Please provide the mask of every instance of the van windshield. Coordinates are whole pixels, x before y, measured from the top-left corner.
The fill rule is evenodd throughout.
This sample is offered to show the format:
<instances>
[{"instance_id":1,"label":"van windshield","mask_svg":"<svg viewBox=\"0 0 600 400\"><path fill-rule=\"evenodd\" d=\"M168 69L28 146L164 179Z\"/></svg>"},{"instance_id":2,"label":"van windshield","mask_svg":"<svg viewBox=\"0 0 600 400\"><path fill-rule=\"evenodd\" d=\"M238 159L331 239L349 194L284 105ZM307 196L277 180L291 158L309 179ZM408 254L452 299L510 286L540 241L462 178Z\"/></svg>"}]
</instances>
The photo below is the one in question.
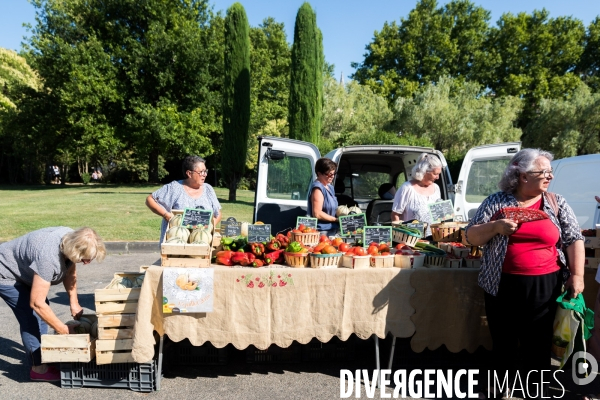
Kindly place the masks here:
<instances>
[{"instance_id":1,"label":"van windshield","mask_svg":"<svg viewBox=\"0 0 600 400\"><path fill-rule=\"evenodd\" d=\"M469 172L466 188L466 194L465 198L468 203L481 203L486 198L499 190L498 185L508 161L504 159L486 160L478 160L473 162Z\"/></svg>"},{"instance_id":2,"label":"van windshield","mask_svg":"<svg viewBox=\"0 0 600 400\"><path fill-rule=\"evenodd\" d=\"M383 183L390 183L390 175L386 173L374 172L363 172L361 173L352 173L352 181L354 192L354 197L357 199L379 199L378 190ZM346 186L350 186L349 178L345 178L345 182Z\"/></svg>"}]
</instances>

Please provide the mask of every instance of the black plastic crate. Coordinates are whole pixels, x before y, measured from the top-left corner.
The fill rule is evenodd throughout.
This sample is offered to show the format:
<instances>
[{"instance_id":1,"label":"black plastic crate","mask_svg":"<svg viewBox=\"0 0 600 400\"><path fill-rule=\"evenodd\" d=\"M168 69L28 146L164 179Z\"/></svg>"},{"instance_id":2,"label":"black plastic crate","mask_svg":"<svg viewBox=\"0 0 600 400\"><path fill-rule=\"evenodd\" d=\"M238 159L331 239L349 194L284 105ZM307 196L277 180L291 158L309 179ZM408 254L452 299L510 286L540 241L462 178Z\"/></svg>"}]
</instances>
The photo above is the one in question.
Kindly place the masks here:
<instances>
[{"instance_id":1,"label":"black plastic crate","mask_svg":"<svg viewBox=\"0 0 600 400\"><path fill-rule=\"evenodd\" d=\"M246 359L247 363L300 363L302 359L301 353L302 349L300 344L294 341L288 348L282 348L273 344L266 350L260 350L251 344L246 350Z\"/></svg>"},{"instance_id":2,"label":"black plastic crate","mask_svg":"<svg viewBox=\"0 0 600 400\"><path fill-rule=\"evenodd\" d=\"M95 359L87 363L74 362L72 363L60 363L61 379L61 388L67 388L72 389L86 387L119 388L126 388L138 392L151 392L156 390L156 361L149 363L140 364L134 363L127 363L96 365Z\"/></svg>"},{"instance_id":3,"label":"black plastic crate","mask_svg":"<svg viewBox=\"0 0 600 400\"><path fill-rule=\"evenodd\" d=\"M350 336L347 341L341 341L338 337L334 336L328 343L322 343L316 338L312 340L307 344L302 346L302 358L303 362L320 361L353 361L355 357L355 348L356 348L354 336Z\"/></svg>"},{"instance_id":4,"label":"black plastic crate","mask_svg":"<svg viewBox=\"0 0 600 400\"><path fill-rule=\"evenodd\" d=\"M179 342L172 342L163 350L164 360L165 364L172 367L183 366L218 365L224 365L228 363L228 358L229 352L227 346L223 348L216 348L209 341L201 346L193 346L187 338Z\"/></svg>"}]
</instances>

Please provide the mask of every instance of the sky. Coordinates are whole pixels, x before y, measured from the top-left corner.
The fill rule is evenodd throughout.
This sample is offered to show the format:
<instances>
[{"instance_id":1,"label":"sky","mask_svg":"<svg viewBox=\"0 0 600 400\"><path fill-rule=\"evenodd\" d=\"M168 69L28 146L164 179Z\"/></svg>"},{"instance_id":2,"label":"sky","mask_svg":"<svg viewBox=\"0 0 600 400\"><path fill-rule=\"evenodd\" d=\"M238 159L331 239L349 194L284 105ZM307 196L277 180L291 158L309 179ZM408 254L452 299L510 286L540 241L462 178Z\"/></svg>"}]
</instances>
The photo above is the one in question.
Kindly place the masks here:
<instances>
[{"instance_id":1,"label":"sky","mask_svg":"<svg viewBox=\"0 0 600 400\"><path fill-rule=\"evenodd\" d=\"M382 29L384 22L399 21L402 17L406 18L416 4L416 0L309 0L317 15L317 23L323 34L323 42L326 61L335 65L335 75L338 79L343 73L345 81L355 71L350 67L351 62L361 62L365 51L365 47L373 38L374 32ZM545 8L550 12L550 17L569 16L582 20L586 28L596 16L600 15L600 1L593 0L473 0L474 3L490 11L492 16L491 21L494 25L503 13L510 12L514 14L521 12L531 13L533 10ZM22 23L35 24L35 8L26 0L0 0L0 47L19 50L24 36L29 35ZM258 26L266 17L272 17L278 22L283 22L286 29L288 42L292 43L295 18L298 9L305 0L237 0L245 6L250 26ZM226 10L236 0L212 0L215 11L222 10L224 15ZM438 0L440 5L447 2Z\"/></svg>"}]
</instances>

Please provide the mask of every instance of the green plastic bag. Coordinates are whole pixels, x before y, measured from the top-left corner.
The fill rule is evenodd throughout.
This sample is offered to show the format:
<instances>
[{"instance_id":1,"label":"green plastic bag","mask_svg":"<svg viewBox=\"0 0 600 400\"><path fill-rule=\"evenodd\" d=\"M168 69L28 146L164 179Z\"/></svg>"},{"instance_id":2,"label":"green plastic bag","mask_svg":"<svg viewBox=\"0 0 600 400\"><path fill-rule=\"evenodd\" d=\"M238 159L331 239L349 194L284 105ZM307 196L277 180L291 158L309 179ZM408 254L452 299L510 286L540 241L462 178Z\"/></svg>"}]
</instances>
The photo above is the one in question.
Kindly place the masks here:
<instances>
[{"instance_id":1,"label":"green plastic bag","mask_svg":"<svg viewBox=\"0 0 600 400\"><path fill-rule=\"evenodd\" d=\"M560 368L561 370L571 355L578 351L586 351L586 341L591 335L591 331L594 325L594 315L593 311L586 307L582 293L575 298L569 298L566 290L557 299L558 306L553 326L552 350L554 354L561 358Z\"/></svg>"}]
</instances>

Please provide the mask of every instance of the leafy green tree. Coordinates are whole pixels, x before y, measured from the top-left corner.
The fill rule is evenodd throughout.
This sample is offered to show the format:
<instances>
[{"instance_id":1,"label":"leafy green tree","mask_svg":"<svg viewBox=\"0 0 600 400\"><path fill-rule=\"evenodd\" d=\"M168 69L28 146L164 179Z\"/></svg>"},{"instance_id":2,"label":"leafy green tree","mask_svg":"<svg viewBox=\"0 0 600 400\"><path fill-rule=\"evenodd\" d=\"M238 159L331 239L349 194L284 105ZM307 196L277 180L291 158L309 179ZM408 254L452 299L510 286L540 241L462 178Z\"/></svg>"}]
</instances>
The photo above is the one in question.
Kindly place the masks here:
<instances>
[{"instance_id":1,"label":"leafy green tree","mask_svg":"<svg viewBox=\"0 0 600 400\"><path fill-rule=\"evenodd\" d=\"M309 4L305 1L299 10L296 17L294 33L294 41L291 54L291 77L289 104L289 134L290 138L317 143L320 130L320 124L322 112L322 95L323 69L322 36L316 24L316 15Z\"/></svg>"},{"instance_id":2,"label":"leafy green tree","mask_svg":"<svg viewBox=\"0 0 600 400\"><path fill-rule=\"evenodd\" d=\"M386 22L381 31L376 31L372 42L367 45L364 60L360 63L351 63L356 70L352 77L360 83L368 85L373 91L386 97L391 105L398 98L412 95L421 87L435 81L441 76L450 76L466 80L476 80L482 60L481 49L489 29L490 12L467 0L454 0L439 9L436 0L420 0L406 19L400 18L400 24Z\"/></svg>"},{"instance_id":3,"label":"leafy green tree","mask_svg":"<svg viewBox=\"0 0 600 400\"><path fill-rule=\"evenodd\" d=\"M21 57L14 51L0 47L0 113L6 112L12 109L16 109L15 101L22 96L25 88L32 89L38 91L42 86L39 77L35 71L30 67L25 59Z\"/></svg>"},{"instance_id":4,"label":"leafy green tree","mask_svg":"<svg viewBox=\"0 0 600 400\"><path fill-rule=\"evenodd\" d=\"M530 147L539 147L552 151L556 158L561 158L600 152L600 93L592 93L588 86L582 83L574 90L572 95L565 99L542 99L536 117L527 125L524 145Z\"/></svg>"},{"instance_id":5,"label":"leafy green tree","mask_svg":"<svg viewBox=\"0 0 600 400\"><path fill-rule=\"evenodd\" d=\"M490 61L487 75L482 75L481 83L488 87L498 96L518 96L525 100L524 114L518 124L523 127L536 111L537 106L542 98L557 98L566 96L578 86L581 80L574 70L584 50L583 42L585 31L582 21L569 17L549 18L549 13L544 9L531 14L521 13L515 15L508 13L502 15L496 26L491 31L485 46L486 59Z\"/></svg>"},{"instance_id":6,"label":"leafy green tree","mask_svg":"<svg viewBox=\"0 0 600 400\"><path fill-rule=\"evenodd\" d=\"M578 67L578 72L583 75L584 82L596 93L600 92L600 17L596 17L590 24L586 31L585 40L585 48L580 60Z\"/></svg>"},{"instance_id":7,"label":"leafy green tree","mask_svg":"<svg viewBox=\"0 0 600 400\"><path fill-rule=\"evenodd\" d=\"M225 21L225 50L224 67L225 77L223 91L223 145L221 149L221 169L229 183L229 201L236 201L237 183L244 173L248 141L250 114L250 50L249 27L245 11L241 3L235 3L228 9Z\"/></svg>"},{"instance_id":8,"label":"leafy green tree","mask_svg":"<svg viewBox=\"0 0 600 400\"><path fill-rule=\"evenodd\" d=\"M447 154L449 160L463 156L473 146L518 140L521 135L521 130L513 126L521 109L521 102L516 98L508 96L496 99L490 96L485 96L478 84L471 82L463 83L447 76L435 83L427 86L413 97L398 99L395 109L396 131L403 135L406 134L429 140L435 148Z\"/></svg>"},{"instance_id":9,"label":"leafy green tree","mask_svg":"<svg viewBox=\"0 0 600 400\"><path fill-rule=\"evenodd\" d=\"M179 158L186 154L200 153L206 156L213 152L213 136L220 135L222 68L222 23L209 9L207 0L149 0L142 2L131 0L91 0L87 2L50 0L34 0L37 10L37 24L32 30L32 37L23 51L31 65L39 71L48 89L48 95L37 100L31 108L35 113L35 126L31 127L42 140L44 147L40 151L53 157L60 155L69 163L78 160L85 162L100 159L106 163L118 161L121 154L132 154L136 162L148 165L148 180L159 181L162 156Z\"/></svg>"},{"instance_id":10,"label":"leafy green tree","mask_svg":"<svg viewBox=\"0 0 600 400\"><path fill-rule=\"evenodd\" d=\"M355 81L351 81L344 86L331 77L326 77L324 85L324 100L323 123L321 133L321 141L329 141L332 147L341 147L357 140L354 136L370 135L383 130L392 119L393 115L389 109L386 100L383 96L376 94L366 85L361 85ZM323 148L324 153L328 149Z\"/></svg>"}]
</instances>

